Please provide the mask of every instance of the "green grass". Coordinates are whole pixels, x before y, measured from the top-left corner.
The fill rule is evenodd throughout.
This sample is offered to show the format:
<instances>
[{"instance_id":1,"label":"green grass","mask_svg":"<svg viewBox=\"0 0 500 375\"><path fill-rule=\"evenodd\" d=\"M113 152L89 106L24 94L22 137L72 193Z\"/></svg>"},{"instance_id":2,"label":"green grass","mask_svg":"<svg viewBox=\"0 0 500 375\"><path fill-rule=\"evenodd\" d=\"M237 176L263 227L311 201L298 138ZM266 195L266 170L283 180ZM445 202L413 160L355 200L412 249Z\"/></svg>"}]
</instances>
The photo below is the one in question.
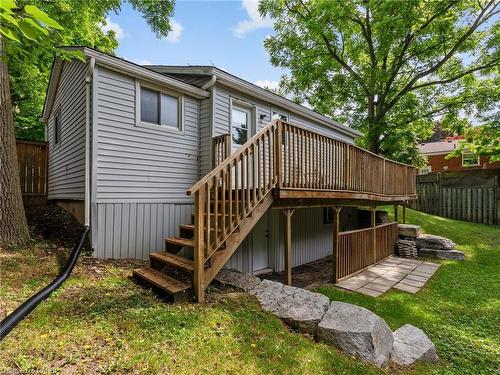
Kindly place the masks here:
<instances>
[{"instance_id":1,"label":"green grass","mask_svg":"<svg viewBox=\"0 0 500 375\"><path fill-rule=\"evenodd\" d=\"M442 218L409 210L408 222L420 225L424 232L445 236L456 242L457 248L466 254L466 261L443 261L438 271L422 290L415 295L402 292L392 291L378 298L374 298L354 293L344 292L334 288L324 287L317 290L333 299L348 302L368 308L385 319L393 330L408 322L424 330L433 341L442 360L439 366L430 366L419 369L426 372L472 374L491 374L500 373L500 227L470 223Z\"/></svg>"},{"instance_id":2,"label":"green grass","mask_svg":"<svg viewBox=\"0 0 500 375\"><path fill-rule=\"evenodd\" d=\"M261 311L255 299L244 294L225 290L212 290L208 304L169 304L153 293L139 286L129 278L135 262L101 262L85 258L78 263L73 275L63 287L43 303L0 344L0 373L164 373L195 374L200 373L223 374L374 374L383 372L344 355L333 348L291 331L277 318ZM449 220L409 211L409 221L422 225L426 232L444 235L454 240L467 255L466 262L445 261L423 291L414 295L393 291L377 299L325 287L318 290L332 298L364 306L385 318L393 330L408 322L423 329L436 344L441 361L438 365L422 366L409 370L392 368L385 372L485 374L499 373L500 311L499 290L500 228ZM58 269L57 256L42 242L31 248L15 252L0 250L0 316L13 309L55 276Z\"/></svg>"}]
</instances>

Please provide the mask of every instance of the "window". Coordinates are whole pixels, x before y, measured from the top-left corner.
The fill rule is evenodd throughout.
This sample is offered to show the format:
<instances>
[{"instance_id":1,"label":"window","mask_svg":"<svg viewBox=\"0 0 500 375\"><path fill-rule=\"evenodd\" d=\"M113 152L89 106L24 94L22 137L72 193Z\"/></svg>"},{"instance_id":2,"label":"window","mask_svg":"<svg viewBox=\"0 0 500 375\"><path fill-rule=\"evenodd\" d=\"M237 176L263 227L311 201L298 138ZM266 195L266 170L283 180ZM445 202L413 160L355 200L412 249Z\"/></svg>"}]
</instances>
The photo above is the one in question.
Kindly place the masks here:
<instances>
[{"instance_id":1,"label":"window","mask_svg":"<svg viewBox=\"0 0 500 375\"><path fill-rule=\"evenodd\" d=\"M428 166L425 166L419 169L419 174L421 175L428 174L432 172L432 167L430 165L426 165Z\"/></svg>"},{"instance_id":2,"label":"window","mask_svg":"<svg viewBox=\"0 0 500 375\"><path fill-rule=\"evenodd\" d=\"M288 121L288 115L273 110L272 113L272 120L279 119L283 121Z\"/></svg>"},{"instance_id":3,"label":"window","mask_svg":"<svg viewBox=\"0 0 500 375\"><path fill-rule=\"evenodd\" d=\"M61 128L60 113L57 113L54 117L53 127L54 133L54 144L56 145L60 143L61 139Z\"/></svg>"},{"instance_id":4,"label":"window","mask_svg":"<svg viewBox=\"0 0 500 375\"><path fill-rule=\"evenodd\" d=\"M479 155L476 154L469 151L464 151L462 154L462 166L465 167L472 166L476 166L480 165Z\"/></svg>"},{"instance_id":5,"label":"window","mask_svg":"<svg viewBox=\"0 0 500 375\"><path fill-rule=\"evenodd\" d=\"M249 127L251 119L251 111L245 108L233 106L231 114L231 130L232 142L233 148L244 144L249 139L248 135Z\"/></svg>"},{"instance_id":6,"label":"window","mask_svg":"<svg viewBox=\"0 0 500 375\"><path fill-rule=\"evenodd\" d=\"M182 97L169 93L153 89L149 87L138 85L140 94L139 95L138 106L139 118L138 125L158 127L165 129L175 129L182 130L182 123L181 119L182 111Z\"/></svg>"}]
</instances>

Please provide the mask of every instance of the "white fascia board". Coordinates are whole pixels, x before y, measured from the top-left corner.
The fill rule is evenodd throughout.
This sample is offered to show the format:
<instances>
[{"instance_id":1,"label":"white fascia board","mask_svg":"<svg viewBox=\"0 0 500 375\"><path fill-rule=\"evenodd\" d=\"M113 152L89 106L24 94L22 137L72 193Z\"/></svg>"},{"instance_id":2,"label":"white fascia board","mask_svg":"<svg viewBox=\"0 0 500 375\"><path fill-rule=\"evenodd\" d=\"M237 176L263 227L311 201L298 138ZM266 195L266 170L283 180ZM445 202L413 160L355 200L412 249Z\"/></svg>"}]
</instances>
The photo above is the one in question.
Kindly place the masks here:
<instances>
[{"instance_id":1,"label":"white fascia board","mask_svg":"<svg viewBox=\"0 0 500 375\"><path fill-rule=\"evenodd\" d=\"M55 57L50 77L45 99L44 104L42 115L42 122L47 123L51 113L53 104L55 99L55 96L61 75L63 65L63 61Z\"/></svg>"}]
</instances>

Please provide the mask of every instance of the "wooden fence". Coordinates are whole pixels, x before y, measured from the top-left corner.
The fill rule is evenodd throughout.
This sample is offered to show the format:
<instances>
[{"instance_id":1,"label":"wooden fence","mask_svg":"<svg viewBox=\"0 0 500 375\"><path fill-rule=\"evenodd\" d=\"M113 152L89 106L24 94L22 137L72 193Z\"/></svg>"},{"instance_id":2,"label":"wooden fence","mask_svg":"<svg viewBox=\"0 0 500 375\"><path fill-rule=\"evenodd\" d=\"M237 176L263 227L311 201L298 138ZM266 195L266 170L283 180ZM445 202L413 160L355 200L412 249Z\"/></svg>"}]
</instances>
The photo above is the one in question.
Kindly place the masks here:
<instances>
[{"instance_id":1,"label":"wooden fence","mask_svg":"<svg viewBox=\"0 0 500 375\"><path fill-rule=\"evenodd\" d=\"M40 142L21 140L16 140L19 172L20 181L23 200L25 206L32 206L45 205L47 201L47 183L48 161L47 146L46 142Z\"/></svg>"},{"instance_id":2,"label":"wooden fence","mask_svg":"<svg viewBox=\"0 0 500 375\"><path fill-rule=\"evenodd\" d=\"M335 276L336 282L381 261L394 253L398 230L398 226L397 222L392 222L372 227L338 233L337 246L335 254Z\"/></svg>"},{"instance_id":3,"label":"wooden fence","mask_svg":"<svg viewBox=\"0 0 500 375\"><path fill-rule=\"evenodd\" d=\"M461 220L486 224L500 224L500 201L499 180L500 170L470 170L472 171L449 172L439 173L417 176L417 189L418 199L410 203L410 207L416 210L439 216Z\"/></svg>"}]
</instances>

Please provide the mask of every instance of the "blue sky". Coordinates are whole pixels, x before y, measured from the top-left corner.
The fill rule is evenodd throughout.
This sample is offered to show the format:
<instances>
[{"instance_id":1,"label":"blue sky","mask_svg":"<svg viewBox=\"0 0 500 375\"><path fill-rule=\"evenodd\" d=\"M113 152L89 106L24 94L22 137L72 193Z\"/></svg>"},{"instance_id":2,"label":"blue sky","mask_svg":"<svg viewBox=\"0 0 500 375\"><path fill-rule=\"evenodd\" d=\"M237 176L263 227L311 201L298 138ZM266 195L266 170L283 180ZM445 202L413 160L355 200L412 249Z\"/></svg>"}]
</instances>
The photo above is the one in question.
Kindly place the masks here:
<instances>
[{"instance_id":1,"label":"blue sky","mask_svg":"<svg viewBox=\"0 0 500 375\"><path fill-rule=\"evenodd\" d=\"M140 14L132 9L129 5L125 5L119 14L111 13L104 28L116 31L120 44L116 55L140 64L205 65L214 65L251 82L261 85L276 86L284 70L271 65L268 54L263 45L264 38L273 32L271 20L260 18L257 9L257 2L253 0L213 1L195 1L177 0L172 23L174 29L167 38L157 39Z\"/></svg>"}]
</instances>

